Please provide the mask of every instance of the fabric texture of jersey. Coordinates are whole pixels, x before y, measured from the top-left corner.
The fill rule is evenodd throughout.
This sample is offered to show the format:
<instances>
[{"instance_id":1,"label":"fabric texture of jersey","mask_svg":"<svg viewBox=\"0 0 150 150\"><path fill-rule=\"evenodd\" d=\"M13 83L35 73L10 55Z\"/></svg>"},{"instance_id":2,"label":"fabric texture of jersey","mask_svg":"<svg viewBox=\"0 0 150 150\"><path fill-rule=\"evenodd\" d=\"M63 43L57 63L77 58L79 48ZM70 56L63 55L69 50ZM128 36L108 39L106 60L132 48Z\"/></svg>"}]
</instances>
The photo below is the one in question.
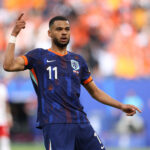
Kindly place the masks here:
<instances>
[{"instance_id":1,"label":"fabric texture of jersey","mask_svg":"<svg viewBox=\"0 0 150 150\"><path fill-rule=\"evenodd\" d=\"M37 123L39 124L36 126L40 128L47 124L58 123L85 123L89 122L84 111L83 112L83 107L80 103L79 96L80 98L80 88L81 84L86 84L93 80L92 79L86 63L83 58L79 55L71 52L66 52L66 54L62 55L49 49L50 50L39 49L35 49L22 56L25 62L25 69L30 69L30 76L35 90L38 97L38 112Z\"/></svg>"}]
</instances>

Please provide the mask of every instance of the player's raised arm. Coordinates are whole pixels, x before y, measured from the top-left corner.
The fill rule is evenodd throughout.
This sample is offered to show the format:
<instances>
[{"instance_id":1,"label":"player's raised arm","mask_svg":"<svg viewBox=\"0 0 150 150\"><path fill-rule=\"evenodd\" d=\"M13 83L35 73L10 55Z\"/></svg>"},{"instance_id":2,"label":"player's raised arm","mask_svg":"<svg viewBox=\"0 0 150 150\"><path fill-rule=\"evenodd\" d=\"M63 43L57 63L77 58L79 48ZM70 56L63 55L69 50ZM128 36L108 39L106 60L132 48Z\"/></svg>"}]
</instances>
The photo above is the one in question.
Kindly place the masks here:
<instances>
[{"instance_id":1,"label":"player's raised arm","mask_svg":"<svg viewBox=\"0 0 150 150\"><path fill-rule=\"evenodd\" d=\"M93 81L84 86L93 98L102 103L116 108L120 109L124 112L125 112L127 116L132 116L137 113L136 112L136 111L141 112L137 107L133 105L123 104L116 100L112 98L104 92L97 87Z\"/></svg>"},{"instance_id":2,"label":"player's raised arm","mask_svg":"<svg viewBox=\"0 0 150 150\"><path fill-rule=\"evenodd\" d=\"M22 17L23 17L24 14L23 13L21 14L20 15L16 21L16 23L12 31L11 36L9 40L9 42L7 46L6 53L5 51L5 56L3 66L4 70L9 71L19 71L24 70L24 65L25 63L23 58L21 57L16 57L16 59L14 55L15 47L16 38L20 31L25 28L25 22Z\"/></svg>"}]
</instances>

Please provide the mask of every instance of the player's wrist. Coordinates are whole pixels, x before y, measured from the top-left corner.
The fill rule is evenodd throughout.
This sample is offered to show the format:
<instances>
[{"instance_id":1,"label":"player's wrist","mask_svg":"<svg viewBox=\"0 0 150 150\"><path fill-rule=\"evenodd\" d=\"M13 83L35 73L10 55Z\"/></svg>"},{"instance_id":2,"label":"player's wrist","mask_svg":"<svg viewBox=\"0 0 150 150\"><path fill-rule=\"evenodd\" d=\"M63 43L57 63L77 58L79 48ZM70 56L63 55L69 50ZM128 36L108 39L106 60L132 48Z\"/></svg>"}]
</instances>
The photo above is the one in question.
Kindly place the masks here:
<instances>
[{"instance_id":1,"label":"player's wrist","mask_svg":"<svg viewBox=\"0 0 150 150\"><path fill-rule=\"evenodd\" d=\"M12 31L11 36L13 36L17 37L18 34L14 32L13 33Z\"/></svg>"},{"instance_id":2,"label":"player's wrist","mask_svg":"<svg viewBox=\"0 0 150 150\"><path fill-rule=\"evenodd\" d=\"M18 30L15 26L11 33L11 35L17 37L18 33L19 35L20 30Z\"/></svg>"},{"instance_id":3,"label":"player's wrist","mask_svg":"<svg viewBox=\"0 0 150 150\"><path fill-rule=\"evenodd\" d=\"M121 106L121 110L124 112L126 112L128 108L128 104L122 104Z\"/></svg>"},{"instance_id":4,"label":"player's wrist","mask_svg":"<svg viewBox=\"0 0 150 150\"><path fill-rule=\"evenodd\" d=\"M124 110L124 104L120 104L119 108L120 110Z\"/></svg>"},{"instance_id":5,"label":"player's wrist","mask_svg":"<svg viewBox=\"0 0 150 150\"><path fill-rule=\"evenodd\" d=\"M16 35L15 37L12 33L9 39L9 43L11 43L15 44L16 42Z\"/></svg>"}]
</instances>

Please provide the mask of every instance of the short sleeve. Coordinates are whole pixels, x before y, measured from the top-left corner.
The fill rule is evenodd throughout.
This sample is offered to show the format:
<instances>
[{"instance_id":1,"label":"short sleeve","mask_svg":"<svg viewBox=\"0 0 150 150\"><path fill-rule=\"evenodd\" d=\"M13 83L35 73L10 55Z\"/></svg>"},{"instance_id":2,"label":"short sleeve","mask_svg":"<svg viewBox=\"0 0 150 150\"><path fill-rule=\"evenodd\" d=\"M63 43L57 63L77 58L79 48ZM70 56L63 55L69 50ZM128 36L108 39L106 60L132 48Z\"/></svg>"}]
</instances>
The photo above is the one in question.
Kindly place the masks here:
<instances>
[{"instance_id":1,"label":"short sleeve","mask_svg":"<svg viewBox=\"0 0 150 150\"><path fill-rule=\"evenodd\" d=\"M81 58L81 64L82 62L81 67L81 74L80 79L81 77L81 83L82 85L86 85L87 84L93 80L91 76L91 74L88 68L87 64L83 58Z\"/></svg>"},{"instance_id":2,"label":"short sleeve","mask_svg":"<svg viewBox=\"0 0 150 150\"><path fill-rule=\"evenodd\" d=\"M25 55L21 56L24 60L25 64L25 69L32 69L34 64L35 64L35 63L37 59L37 50L35 49L36 50L32 50L26 53Z\"/></svg>"}]
</instances>

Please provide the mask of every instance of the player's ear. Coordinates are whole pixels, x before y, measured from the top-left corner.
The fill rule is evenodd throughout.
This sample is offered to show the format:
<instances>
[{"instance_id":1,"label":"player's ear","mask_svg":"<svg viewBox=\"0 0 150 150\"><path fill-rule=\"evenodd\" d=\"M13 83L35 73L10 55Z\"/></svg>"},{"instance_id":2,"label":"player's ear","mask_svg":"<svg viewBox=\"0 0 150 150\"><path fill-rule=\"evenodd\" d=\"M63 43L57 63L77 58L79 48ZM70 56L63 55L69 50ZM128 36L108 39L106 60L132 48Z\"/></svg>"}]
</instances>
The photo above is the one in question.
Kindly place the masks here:
<instances>
[{"instance_id":1,"label":"player's ear","mask_svg":"<svg viewBox=\"0 0 150 150\"><path fill-rule=\"evenodd\" d=\"M48 36L51 37L51 30L49 28L48 32Z\"/></svg>"}]
</instances>

